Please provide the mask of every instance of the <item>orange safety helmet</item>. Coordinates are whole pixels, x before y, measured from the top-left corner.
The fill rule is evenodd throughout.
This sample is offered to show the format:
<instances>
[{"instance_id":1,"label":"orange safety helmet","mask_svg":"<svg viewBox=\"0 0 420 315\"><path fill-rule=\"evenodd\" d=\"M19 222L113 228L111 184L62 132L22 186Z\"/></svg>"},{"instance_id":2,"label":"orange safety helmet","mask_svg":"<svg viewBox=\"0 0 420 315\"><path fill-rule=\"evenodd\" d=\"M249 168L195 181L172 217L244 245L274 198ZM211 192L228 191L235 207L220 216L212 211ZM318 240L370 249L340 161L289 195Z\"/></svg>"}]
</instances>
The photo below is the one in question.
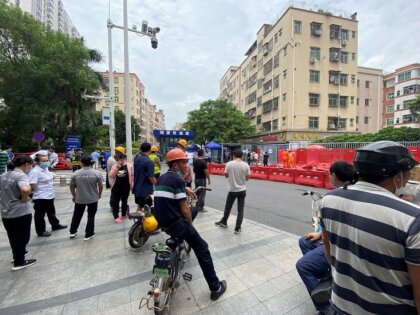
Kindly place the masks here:
<instances>
[{"instance_id":1,"label":"orange safety helmet","mask_svg":"<svg viewBox=\"0 0 420 315\"><path fill-rule=\"evenodd\" d=\"M157 152L158 151L158 147L154 145L151 147L151 152Z\"/></svg>"},{"instance_id":2,"label":"orange safety helmet","mask_svg":"<svg viewBox=\"0 0 420 315\"><path fill-rule=\"evenodd\" d=\"M167 153L166 158L166 162L169 162L177 160L189 160L184 152L184 151L178 148L174 148Z\"/></svg>"}]
</instances>

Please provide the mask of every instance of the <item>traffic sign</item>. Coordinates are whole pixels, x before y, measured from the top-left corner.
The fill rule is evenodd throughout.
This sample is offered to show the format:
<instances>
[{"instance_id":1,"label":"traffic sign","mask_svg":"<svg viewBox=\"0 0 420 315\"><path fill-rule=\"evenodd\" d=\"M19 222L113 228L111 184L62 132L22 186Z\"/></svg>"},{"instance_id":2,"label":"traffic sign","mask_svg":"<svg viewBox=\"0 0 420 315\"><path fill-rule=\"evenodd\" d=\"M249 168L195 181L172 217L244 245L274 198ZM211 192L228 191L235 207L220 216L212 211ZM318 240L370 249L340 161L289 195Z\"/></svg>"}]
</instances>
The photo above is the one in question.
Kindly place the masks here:
<instances>
[{"instance_id":1,"label":"traffic sign","mask_svg":"<svg viewBox=\"0 0 420 315\"><path fill-rule=\"evenodd\" d=\"M33 141L39 143L45 140L45 133L41 131L37 131L33 133L32 138Z\"/></svg>"}]
</instances>

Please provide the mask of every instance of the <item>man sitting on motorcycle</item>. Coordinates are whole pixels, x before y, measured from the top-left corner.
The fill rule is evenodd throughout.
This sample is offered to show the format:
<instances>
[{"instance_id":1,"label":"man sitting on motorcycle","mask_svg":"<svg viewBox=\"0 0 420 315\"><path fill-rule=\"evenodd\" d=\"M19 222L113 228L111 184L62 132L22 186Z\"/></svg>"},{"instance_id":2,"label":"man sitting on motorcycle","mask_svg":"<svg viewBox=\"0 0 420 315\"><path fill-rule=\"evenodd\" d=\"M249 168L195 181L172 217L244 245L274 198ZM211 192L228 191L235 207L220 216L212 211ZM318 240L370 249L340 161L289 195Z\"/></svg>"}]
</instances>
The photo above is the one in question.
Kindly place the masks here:
<instances>
[{"instance_id":1,"label":"man sitting on motorcycle","mask_svg":"<svg viewBox=\"0 0 420 315\"><path fill-rule=\"evenodd\" d=\"M329 297L331 288L331 281L320 281L320 279L326 279L330 278L330 266L324 254L324 248L321 237L321 230L308 233L303 237L299 239L299 245L303 255L296 264L296 268L310 295L313 303L316 309L321 314L326 314L330 307ZM329 171L331 184L335 187L341 187L354 180L355 174L353 167L350 163L343 161L336 161L331 166Z\"/></svg>"},{"instance_id":2,"label":"man sitting on motorcycle","mask_svg":"<svg viewBox=\"0 0 420 315\"><path fill-rule=\"evenodd\" d=\"M193 249L208 285L211 292L211 299L215 302L226 290L227 285L225 280L220 281L216 274L208 245L201 237L192 224L195 215L192 214L187 202L187 196L185 188L185 181L177 174L184 172L188 166L188 159L183 151L178 148L170 150L167 154L166 159L169 169L166 173L160 176L155 186L154 199L155 204L152 212L158 222L161 229L173 238L186 241Z\"/></svg>"}]
</instances>

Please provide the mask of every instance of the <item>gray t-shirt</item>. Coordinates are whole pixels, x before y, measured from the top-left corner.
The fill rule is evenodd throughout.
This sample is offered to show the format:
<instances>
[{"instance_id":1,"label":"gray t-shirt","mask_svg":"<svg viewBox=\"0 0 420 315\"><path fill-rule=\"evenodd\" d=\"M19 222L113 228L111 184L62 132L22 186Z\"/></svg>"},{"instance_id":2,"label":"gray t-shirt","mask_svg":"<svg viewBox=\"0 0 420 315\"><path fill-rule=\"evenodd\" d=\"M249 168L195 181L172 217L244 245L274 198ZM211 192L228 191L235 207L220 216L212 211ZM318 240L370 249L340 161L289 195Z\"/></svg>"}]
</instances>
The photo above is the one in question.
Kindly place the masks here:
<instances>
[{"instance_id":1,"label":"gray t-shirt","mask_svg":"<svg viewBox=\"0 0 420 315\"><path fill-rule=\"evenodd\" d=\"M25 202L21 202L21 194L20 187L29 186L29 181L28 177L25 173L18 169L5 173L0 176L1 213L1 218L14 218L24 216L32 213L32 209L29 201Z\"/></svg>"},{"instance_id":2,"label":"gray t-shirt","mask_svg":"<svg viewBox=\"0 0 420 315\"><path fill-rule=\"evenodd\" d=\"M250 175L250 169L248 164L242 161L233 160L227 163L225 169L225 173L228 174L228 190L231 192L238 192L246 190L246 176Z\"/></svg>"},{"instance_id":3,"label":"gray t-shirt","mask_svg":"<svg viewBox=\"0 0 420 315\"><path fill-rule=\"evenodd\" d=\"M102 182L102 176L100 172L89 167L84 167L77 171L72 175L71 180L71 185L74 185L76 188L76 197L75 202L79 204L88 204L96 202L99 200L98 184Z\"/></svg>"}]
</instances>

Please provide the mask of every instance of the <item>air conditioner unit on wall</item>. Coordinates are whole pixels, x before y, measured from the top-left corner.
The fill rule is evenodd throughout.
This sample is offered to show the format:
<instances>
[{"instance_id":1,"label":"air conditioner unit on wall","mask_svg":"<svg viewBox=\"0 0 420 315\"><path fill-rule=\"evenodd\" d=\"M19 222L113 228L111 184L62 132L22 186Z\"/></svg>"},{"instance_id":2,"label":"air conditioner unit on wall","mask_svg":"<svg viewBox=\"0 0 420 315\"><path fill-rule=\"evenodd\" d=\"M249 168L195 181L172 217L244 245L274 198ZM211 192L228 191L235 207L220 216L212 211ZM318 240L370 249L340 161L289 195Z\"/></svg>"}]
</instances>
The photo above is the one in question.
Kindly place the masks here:
<instances>
[{"instance_id":1,"label":"air conditioner unit on wall","mask_svg":"<svg viewBox=\"0 0 420 315\"><path fill-rule=\"evenodd\" d=\"M314 57L311 57L310 59L310 63L313 64L318 60Z\"/></svg>"}]
</instances>

